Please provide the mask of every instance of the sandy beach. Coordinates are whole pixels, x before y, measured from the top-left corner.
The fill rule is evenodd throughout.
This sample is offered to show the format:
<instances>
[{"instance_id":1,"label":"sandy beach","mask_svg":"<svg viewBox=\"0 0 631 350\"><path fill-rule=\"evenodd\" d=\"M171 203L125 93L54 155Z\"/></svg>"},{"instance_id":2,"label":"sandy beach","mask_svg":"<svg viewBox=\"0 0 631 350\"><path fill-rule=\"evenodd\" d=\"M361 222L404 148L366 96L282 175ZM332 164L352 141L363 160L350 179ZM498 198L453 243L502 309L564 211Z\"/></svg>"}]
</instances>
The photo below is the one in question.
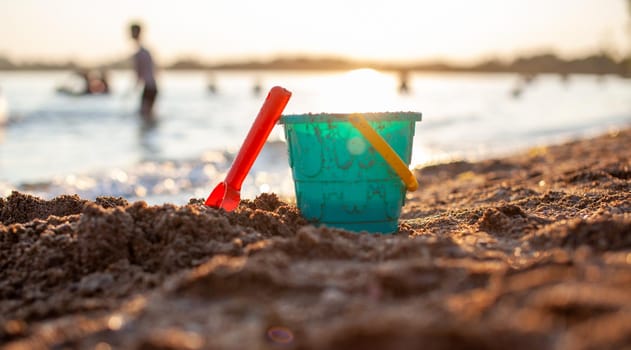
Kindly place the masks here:
<instances>
[{"instance_id":1,"label":"sandy beach","mask_svg":"<svg viewBox=\"0 0 631 350\"><path fill-rule=\"evenodd\" d=\"M0 345L8 349L69 348L92 349L415 349L616 349L631 348L631 128L561 145L536 148L503 159L435 165L415 170L421 188L407 199L396 235L359 234L308 225L293 205L280 201L273 193L244 201L234 213L203 207L203 199L192 199L188 205L149 206L143 202L130 203L121 198L101 197L92 202L69 194L48 201L16 192L0 201Z\"/></svg>"}]
</instances>

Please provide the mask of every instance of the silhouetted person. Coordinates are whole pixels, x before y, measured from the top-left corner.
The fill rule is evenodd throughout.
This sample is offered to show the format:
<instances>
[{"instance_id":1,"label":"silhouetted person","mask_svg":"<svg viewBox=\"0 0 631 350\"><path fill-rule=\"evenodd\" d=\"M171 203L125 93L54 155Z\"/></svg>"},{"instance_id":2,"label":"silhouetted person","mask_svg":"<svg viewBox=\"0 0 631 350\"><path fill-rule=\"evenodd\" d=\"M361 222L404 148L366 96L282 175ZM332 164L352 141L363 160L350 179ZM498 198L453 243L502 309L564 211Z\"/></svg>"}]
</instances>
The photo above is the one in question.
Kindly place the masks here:
<instances>
[{"instance_id":1,"label":"silhouetted person","mask_svg":"<svg viewBox=\"0 0 631 350\"><path fill-rule=\"evenodd\" d=\"M399 93L403 94L407 94L409 91L408 79L409 73L407 70L401 70L399 73L399 82L400 80L399 87Z\"/></svg>"},{"instance_id":2,"label":"silhouetted person","mask_svg":"<svg viewBox=\"0 0 631 350\"><path fill-rule=\"evenodd\" d=\"M515 87L511 90L511 94L514 99L517 99L521 97L523 93L524 89L524 85L520 82L518 82Z\"/></svg>"},{"instance_id":3,"label":"silhouetted person","mask_svg":"<svg viewBox=\"0 0 631 350\"><path fill-rule=\"evenodd\" d=\"M154 119L153 108L158 91L155 76L154 62L150 53L142 44L141 39L141 26L135 23L130 26L131 34L131 38L136 41L138 48L137 52L133 56L134 67L137 78L137 82L136 86L142 84L144 85L141 98L140 113L145 120L150 121Z\"/></svg>"},{"instance_id":4,"label":"silhouetted person","mask_svg":"<svg viewBox=\"0 0 631 350\"><path fill-rule=\"evenodd\" d=\"M262 90L262 85L260 79L257 78L254 83L252 90L252 91L255 96L259 96L261 94Z\"/></svg>"},{"instance_id":5,"label":"silhouetted person","mask_svg":"<svg viewBox=\"0 0 631 350\"><path fill-rule=\"evenodd\" d=\"M217 87L216 80L214 74L210 74L208 79L209 81L207 88L208 86L208 91L213 94L216 94L217 92Z\"/></svg>"}]
</instances>

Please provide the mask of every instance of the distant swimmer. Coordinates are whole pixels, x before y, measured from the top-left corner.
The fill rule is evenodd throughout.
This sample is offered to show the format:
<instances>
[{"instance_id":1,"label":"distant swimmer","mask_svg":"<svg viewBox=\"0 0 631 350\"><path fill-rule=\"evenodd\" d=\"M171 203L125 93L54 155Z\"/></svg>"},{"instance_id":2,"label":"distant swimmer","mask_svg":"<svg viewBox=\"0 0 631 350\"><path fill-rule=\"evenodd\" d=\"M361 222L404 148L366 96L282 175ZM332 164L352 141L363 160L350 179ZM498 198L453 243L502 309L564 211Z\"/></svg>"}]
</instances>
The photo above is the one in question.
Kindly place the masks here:
<instances>
[{"instance_id":1,"label":"distant swimmer","mask_svg":"<svg viewBox=\"0 0 631 350\"><path fill-rule=\"evenodd\" d=\"M8 117L8 105L5 98L4 97L1 88L0 91L0 126L4 125L7 121Z\"/></svg>"},{"instance_id":2,"label":"distant swimmer","mask_svg":"<svg viewBox=\"0 0 631 350\"><path fill-rule=\"evenodd\" d=\"M401 70L399 73L399 93L404 94L410 93L409 92L410 88L409 87L408 80L409 72L406 70Z\"/></svg>"},{"instance_id":3,"label":"distant swimmer","mask_svg":"<svg viewBox=\"0 0 631 350\"><path fill-rule=\"evenodd\" d=\"M107 76L107 72L103 70L90 70L85 74L84 78L86 82L87 89L86 90L86 94L109 94L109 85Z\"/></svg>"},{"instance_id":4,"label":"distant swimmer","mask_svg":"<svg viewBox=\"0 0 631 350\"><path fill-rule=\"evenodd\" d=\"M138 49L136 53L132 57L137 79L136 87L142 84L144 85L141 98L140 113L144 119L150 121L154 119L153 107L158 93L157 82L156 84L154 61L149 51L143 46L140 38L141 34L141 26L135 23L130 26L131 34L131 38L136 42Z\"/></svg>"},{"instance_id":5,"label":"distant swimmer","mask_svg":"<svg viewBox=\"0 0 631 350\"><path fill-rule=\"evenodd\" d=\"M209 92L213 94L216 94L218 91L216 81L214 74L209 74L208 79L209 82L208 83L207 87Z\"/></svg>"},{"instance_id":6,"label":"distant swimmer","mask_svg":"<svg viewBox=\"0 0 631 350\"><path fill-rule=\"evenodd\" d=\"M252 91L255 96L259 96L261 94L262 90L262 85L260 79L257 78L253 86Z\"/></svg>"},{"instance_id":7,"label":"distant swimmer","mask_svg":"<svg viewBox=\"0 0 631 350\"><path fill-rule=\"evenodd\" d=\"M110 93L106 70L90 69L92 70L78 70L73 73L73 79L57 87L57 92L68 95L76 96L109 94ZM76 81L77 77L81 81Z\"/></svg>"}]
</instances>

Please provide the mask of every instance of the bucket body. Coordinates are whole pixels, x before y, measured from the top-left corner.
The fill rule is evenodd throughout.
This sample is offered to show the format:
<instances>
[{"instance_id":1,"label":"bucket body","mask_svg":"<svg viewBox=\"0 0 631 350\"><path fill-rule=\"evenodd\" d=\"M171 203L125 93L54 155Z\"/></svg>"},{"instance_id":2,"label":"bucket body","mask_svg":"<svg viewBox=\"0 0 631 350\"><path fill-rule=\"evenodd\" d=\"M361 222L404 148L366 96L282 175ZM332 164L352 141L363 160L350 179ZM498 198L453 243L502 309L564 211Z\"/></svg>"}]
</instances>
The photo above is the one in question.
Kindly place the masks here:
<instances>
[{"instance_id":1,"label":"bucket body","mask_svg":"<svg viewBox=\"0 0 631 350\"><path fill-rule=\"evenodd\" d=\"M341 228L356 232L365 231L372 233L395 233L398 228L398 221L405 198L405 186L402 181L381 156L348 120L349 114L304 114L282 116L280 122L284 127L288 148L290 165L295 185L296 199L298 207L305 218L317 224ZM362 114L379 135L386 141L406 164L410 163L416 122L421 120L421 114L409 112L393 112L391 113L368 113Z\"/></svg>"}]
</instances>

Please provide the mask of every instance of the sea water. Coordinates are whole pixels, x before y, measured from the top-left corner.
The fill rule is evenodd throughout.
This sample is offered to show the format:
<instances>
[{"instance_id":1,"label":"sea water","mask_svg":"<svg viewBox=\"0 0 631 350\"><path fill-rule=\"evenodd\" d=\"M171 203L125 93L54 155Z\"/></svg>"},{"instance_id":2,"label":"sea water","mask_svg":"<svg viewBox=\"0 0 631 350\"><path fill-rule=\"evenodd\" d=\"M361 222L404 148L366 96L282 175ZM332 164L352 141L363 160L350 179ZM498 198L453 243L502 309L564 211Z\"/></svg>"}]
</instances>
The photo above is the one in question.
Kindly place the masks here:
<instances>
[{"instance_id":1,"label":"sea water","mask_svg":"<svg viewBox=\"0 0 631 350\"><path fill-rule=\"evenodd\" d=\"M265 97L266 91L276 84L291 90L293 94L285 110L285 114L403 111L422 112L424 120L417 125L413 148L412 166L416 166L462 159L474 160L498 156L536 146L562 142L573 138L590 136L631 125L631 80L612 76L577 75L573 76L541 75L529 83L514 74L438 74L416 73L409 76L409 92L402 95L398 90L398 74L361 69L344 72L214 72L211 76L202 71L162 72L159 76L159 92L156 108L158 122L152 126L145 125L137 115L139 92L130 91L135 79L130 71L115 71L110 74L111 94L104 96L68 96L55 93L56 87L73 79L69 72L0 72L0 87L8 106L8 121L0 130L0 195L6 196L14 189L48 198L63 194L78 194L87 200L103 195L124 197L130 200L144 200L151 204L169 203L184 204L191 198L205 198L226 173ZM280 125L273 130L269 140L245 181L241 198L252 198L263 192L274 192L289 200L293 195L293 187L282 130ZM217 90L213 93L207 86L212 82ZM259 84L263 85L260 93L254 88Z\"/></svg>"}]
</instances>

